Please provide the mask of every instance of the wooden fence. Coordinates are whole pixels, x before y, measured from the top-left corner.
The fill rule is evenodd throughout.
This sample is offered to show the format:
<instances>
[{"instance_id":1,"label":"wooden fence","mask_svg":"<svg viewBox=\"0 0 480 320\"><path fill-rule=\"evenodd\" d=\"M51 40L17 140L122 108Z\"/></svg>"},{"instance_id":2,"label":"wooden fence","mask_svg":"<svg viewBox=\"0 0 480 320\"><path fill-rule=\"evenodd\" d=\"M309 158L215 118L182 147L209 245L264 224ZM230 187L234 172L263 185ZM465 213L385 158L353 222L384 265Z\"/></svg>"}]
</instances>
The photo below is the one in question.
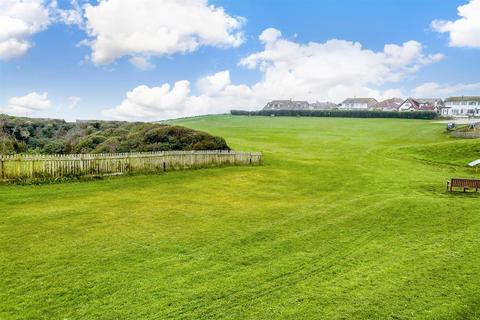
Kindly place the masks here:
<instances>
[{"instance_id":1,"label":"wooden fence","mask_svg":"<svg viewBox=\"0 0 480 320\"><path fill-rule=\"evenodd\" d=\"M476 132L465 132L457 131L453 131L449 133L454 137L457 138L475 139L476 139L480 138L480 133Z\"/></svg>"},{"instance_id":2,"label":"wooden fence","mask_svg":"<svg viewBox=\"0 0 480 320\"><path fill-rule=\"evenodd\" d=\"M228 165L257 165L261 163L262 153L250 152L220 151L169 151L166 152L130 153L108 154L83 154L61 155L0 155L0 180L8 180L26 178L34 178L32 179L84 176L118 175L131 172L153 172L197 168L214 167Z\"/></svg>"}]
</instances>

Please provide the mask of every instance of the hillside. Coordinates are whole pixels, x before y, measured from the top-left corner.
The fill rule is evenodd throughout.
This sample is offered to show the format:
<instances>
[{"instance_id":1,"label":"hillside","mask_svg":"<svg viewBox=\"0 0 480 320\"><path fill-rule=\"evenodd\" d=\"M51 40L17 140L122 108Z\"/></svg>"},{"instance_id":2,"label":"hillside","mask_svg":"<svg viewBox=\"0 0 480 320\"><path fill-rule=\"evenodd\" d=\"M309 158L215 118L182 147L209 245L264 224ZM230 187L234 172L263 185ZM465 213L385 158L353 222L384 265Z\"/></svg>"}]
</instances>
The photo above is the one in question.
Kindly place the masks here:
<instances>
[{"instance_id":1,"label":"hillside","mask_svg":"<svg viewBox=\"0 0 480 320\"><path fill-rule=\"evenodd\" d=\"M264 152L264 165L256 167L234 167L121 177L89 182L36 186L0 186L0 319L9 319L387 319L478 319L480 315L480 232L479 193L446 193L446 180L452 177L478 177L465 163L471 157L478 157L478 141L451 139L444 131L444 125L425 121L390 119L213 116L180 120L173 123L225 137L233 148ZM460 146L463 152L450 152Z\"/></svg>"},{"instance_id":2,"label":"hillside","mask_svg":"<svg viewBox=\"0 0 480 320\"><path fill-rule=\"evenodd\" d=\"M158 151L179 150L228 150L228 146L223 138L214 136L207 133L179 126L155 123L133 123L114 121L82 121L74 123L70 123L63 120L22 118L4 115L0 115L0 154L29 153L52 154L87 153L112 153Z\"/></svg>"}]
</instances>

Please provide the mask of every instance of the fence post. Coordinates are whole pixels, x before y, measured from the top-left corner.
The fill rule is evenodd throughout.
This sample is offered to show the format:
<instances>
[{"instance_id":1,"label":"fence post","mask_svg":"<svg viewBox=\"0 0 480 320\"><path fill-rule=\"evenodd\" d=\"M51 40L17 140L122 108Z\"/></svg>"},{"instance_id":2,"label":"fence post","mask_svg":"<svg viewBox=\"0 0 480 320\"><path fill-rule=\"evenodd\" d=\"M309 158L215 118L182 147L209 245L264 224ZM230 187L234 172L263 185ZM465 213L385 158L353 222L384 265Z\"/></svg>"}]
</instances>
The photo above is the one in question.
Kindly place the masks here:
<instances>
[{"instance_id":1,"label":"fence post","mask_svg":"<svg viewBox=\"0 0 480 320\"><path fill-rule=\"evenodd\" d=\"M225 164L244 165L251 165L260 164L261 160L261 154L253 152L215 151L202 151L176 151L152 153L134 153L94 155L90 154L65 156L67 155L38 155L40 156L30 155L0 156L0 179L4 180L8 177L15 178L16 176L31 175L32 179L37 173L41 176L60 177L71 174L88 175L101 175L115 173L116 170L110 161L122 161L120 172L132 172L140 170L152 170L165 171L193 168L199 168L215 166L220 166ZM7 174L6 167L11 169Z\"/></svg>"},{"instance_id":2,"label":"fence post","mask_svg":"<svg viewBox=\"0 0 480 320\"><path fill-rule=\"evenodd\" d=\"M4 161L3 156L0 161L0 167L2 180L6 179L5 178L4 167Z\"/></svg>"}]
</instances>

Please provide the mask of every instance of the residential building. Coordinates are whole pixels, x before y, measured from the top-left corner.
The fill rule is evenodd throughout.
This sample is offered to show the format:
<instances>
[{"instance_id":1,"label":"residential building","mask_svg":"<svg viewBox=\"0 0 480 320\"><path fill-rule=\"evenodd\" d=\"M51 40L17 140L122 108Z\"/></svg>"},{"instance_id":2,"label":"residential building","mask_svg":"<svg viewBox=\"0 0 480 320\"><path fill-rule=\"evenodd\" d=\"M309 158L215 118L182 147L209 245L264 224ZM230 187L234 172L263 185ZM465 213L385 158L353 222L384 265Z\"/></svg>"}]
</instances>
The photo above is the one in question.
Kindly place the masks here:
<instances>
[{"instance_id":1,"label":"residential building","mask_svg":"<svg viewBox=\"0 0 480 320\"><path fill-rule=\"evenodd\" d=\"M281 100L280 100L274 100L272 101L267 103L263 110L308 110L309 108L309 103L306 101Z\"/></svg>"},{"instance_id":2,"label":"residential building","mask_svg":"<svg viewBox=\"0 0 480 320\"><path fill-rule=\"evenodd\" d=\"M373 106L374 111L375 110L386 111L397 111L400 106L404 101L404 99L400 98L392 98L390 99L384 100L380 102Z\"/></svg>"},{"instance_id":3,"label":"residential building","mask_svg":"<svg viewBox=\"0 0 480 320\"><path fill-rule=\"evenodd\" d=\"M434 111L440 113L440 111L443 106L443 100L439 98L415 98L415 99L410 97L401 104L398 109L400 111Z\"/></svg>"},{"instance_id":4,"label":"residential building","mask_svg":"<svg viewBox=\"0 0 480 320\"><path fill-rule=\"evenodd\" d=\"M461 96L457 97L450 97L445 100L445 104L441 111L441 116L467 117L472 116L480 116L480 96Z\"/></svg>"},{"instance_id":5,"label":"residential building","mask_svg":"<svg viewBox=\"0 0 480 320\"><path fill-rule=\"evenodd\" d=\"M373 98L348 98L341 103L340 107L341 109L352 110L367 110L371 108L373 108L374 105L379 104L377 100Z\"/></svg>"},{"instance_id":6,"label":"residential building","mask_svg":"<svg viewBox=\"0 0 480 320\"><path fill-rule=\"evenodd\" d=\"M309 106L310 111L311 110L328 110L337 109L338 107L335 103L329 102L320 102L316 101L318 102L312 103Z\"/></svg>"}]
</instances>

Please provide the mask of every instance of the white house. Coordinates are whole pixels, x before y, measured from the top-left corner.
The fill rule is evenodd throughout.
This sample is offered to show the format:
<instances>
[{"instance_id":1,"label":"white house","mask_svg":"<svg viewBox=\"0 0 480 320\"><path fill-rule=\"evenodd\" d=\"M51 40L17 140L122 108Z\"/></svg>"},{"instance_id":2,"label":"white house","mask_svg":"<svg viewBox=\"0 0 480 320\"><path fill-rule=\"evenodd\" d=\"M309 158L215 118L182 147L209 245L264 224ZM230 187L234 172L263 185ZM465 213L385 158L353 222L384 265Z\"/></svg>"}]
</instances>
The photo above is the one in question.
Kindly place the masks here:
<instances>
[{"instance_id":1,"label":"white house","mask_svg":"<svg viewBox=\"0 0 480 320\"><path fill-rule=\"evenodd\" d=\"M383 111L398 111L398 109L402 104L404 101L404 99L398 98L393 98L385 100L384 100L376 104L373 108L373 109Z\"/></svg>"},{"instance_id":2,"label":"white house","mask_svg":"<svg viewBox=\"0 0 480 320\"><path fill-rule=\"evenodd\" d=\"M281 100L274 100L272 101L267 103L263 110L308 110L310 106L308 102L306 101Z\"/></svg>"},{"instance_id":3,"label":"white house","mask_svg":"<svg viewBox=\"0 0 480 320\"><path fill-rule=\"evenodd\" d=\"M428 98L430 99L422 98L414 99L410 97L401 104L398 109L400 111L431 111L440 112L441 108L443 107L443 103L442 99L438 98Z\"/></svg>"},{"instance_id":4,"label":"white house","mask_svg":"<svg viewBox=\"0 0 480 320\"><path fill-rule=\"evenodd\" d=\"M441 113L442 116L467 117L475 116L476 117L480 116L480 96L464 96L460 97L450 97L445 100L445 106L442 108Z\"/></svg>"},{"instance_id":5,"label":"white house","mask_svg":"<svg viewBox=\"0 0 480 320\"><path fill-rule=\"evenodd\" d=\"M367 110L374 107L378 102L376 99L372 98L348 98L341 103L340 108L340 109L349 110Z\"/></svg>"}]
</instances>

